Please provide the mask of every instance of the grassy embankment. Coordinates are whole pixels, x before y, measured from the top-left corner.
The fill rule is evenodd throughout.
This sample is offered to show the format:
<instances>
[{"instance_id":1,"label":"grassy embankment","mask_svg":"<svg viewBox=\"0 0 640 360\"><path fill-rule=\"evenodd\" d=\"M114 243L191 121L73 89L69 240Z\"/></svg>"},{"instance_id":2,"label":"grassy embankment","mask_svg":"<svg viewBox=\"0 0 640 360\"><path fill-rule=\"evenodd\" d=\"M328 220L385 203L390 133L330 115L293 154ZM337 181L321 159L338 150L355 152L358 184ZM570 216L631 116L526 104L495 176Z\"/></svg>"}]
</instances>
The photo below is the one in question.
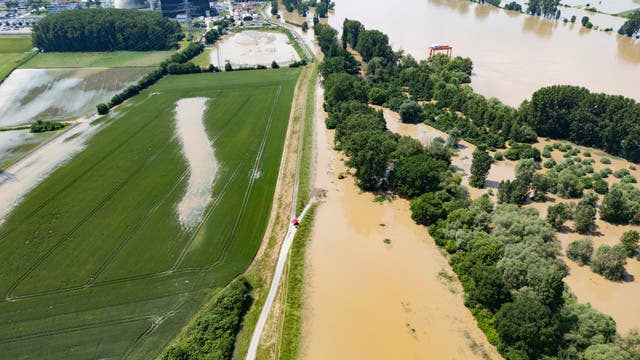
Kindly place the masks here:
<instances>
[{"instance_id":1,"label":"grassy embankment","mask_svg":"<svg viewBox=\"0 0 640 360\"><path fill-rule=\"evenodd\" d=\"M25 61L32 57L34 53L28 52L33 48L30 36L14 35L16 36L0 36L0 83L17 67L21 65Z\"/></svg>"},{"instance_id":2,"label":"grassy embankment","mask_svg":"<svg viewBox=\"0 0 640 360\"><path fill-rule=\"evenodd\" d=\"M52 174L27 196L0 227L0 238L5 250L0 257L0 291L4 294L0 307L0 346L5 357L12 358L33 357L55 359L76 359L114 357L153 358L209 300L214 292L245 271L260 246L271 206L290 110L294 84L300 72L296 68L273 71L169 76L131 100L117 111L99 121L104 127L89 143L87 149ZM193 230L183 229L177 221L176 206L186 189L189 172L174 132L173 110L178 99L202 96L211 98L204 118L220 167L212 195L213 200L200 226Z\"/></svg>"},{"instance_id":3,"label":"grassy embankment","mask_svg":"<svg viewBox=\"0 0 640 360\"><path fill-rule=\"evenodd\" d=\"M40 53L21 66L21 68L72 68L95 67L104 67L108 68L117 67L150 67L157 66L164 60L176 51L171 50L169 51L148 51L144 52L126 51L104 52L60 52Z\"/></svg>"},{"instance_id":4,"label":"grassy embankment","mask_svg":"<svg viewBox=\"0 0 640 360\"><path fill-rule=\"evenodd\" d=\"M303 298L305 267L305 259L306 247L309 241L313 227L316 205L313 205L310 209L300 226L294 240L289 257L283 287L285 295L285 301L282 319L282 327L279 336L279 343L278 360L294 360L298 358L301 331Z\"/></svg>"},{"instance_id":5,"label":"grassy embankment","mask_svg":"<svg viewBox=\"0 0 640 360\"><path fill-rule=\"evenodd\" d=\"M299 167L298 190L298 200L296 206L296 213L300 214L311 198L313 168L312 159L314 139L313 139L315 107L316 85L318 77L318 68L316 63L311 64L313 72L307 86L307 97L304 118L303 136L301 154Z\"/></svg>"},{"instance_id":6,"label":"grassy embankment","mask_svg":"<svg viewBox=\"0 0 640 360\"><path fill-rule=\"evenodd\" d=\"M631 18L632 14L638 11L640 11L640 8L635 8L637 9L632 9L621 12L617 14L614 15L617 16L625 18Z\"/></svg>"},{"instance_id":7,"label":"grassy embankment","mask_svg":"<svg viewBox=\"0 0 640 360\"><path fill-rule=\"evenodd\" d=\"M261 311L268 291L279 252L279 246L286 233L289 223L293 186L295 179L295 171L298 167L299 159L299 142L303 139L301 133L307 111L305 109L309 96L310 82L315 84L316 74L315 65L303 67L297 84L290 119L285 152L281 170L281 177L278 184L278 195L272 215L271 222L262 248L254 263L245 275L253 287L254 304L245 317L244 323L236 342L236 348L233 359L242 359L246 354L252 334ZM277 335L269 328L269 320L263 337L273 338ZM275 304L273 311L277 312ZM260 351L264 350L261 345ZM259 351L258 357L262 356ZM270 318L274 317L273 312Z\"/></svg>"}]
</instances>

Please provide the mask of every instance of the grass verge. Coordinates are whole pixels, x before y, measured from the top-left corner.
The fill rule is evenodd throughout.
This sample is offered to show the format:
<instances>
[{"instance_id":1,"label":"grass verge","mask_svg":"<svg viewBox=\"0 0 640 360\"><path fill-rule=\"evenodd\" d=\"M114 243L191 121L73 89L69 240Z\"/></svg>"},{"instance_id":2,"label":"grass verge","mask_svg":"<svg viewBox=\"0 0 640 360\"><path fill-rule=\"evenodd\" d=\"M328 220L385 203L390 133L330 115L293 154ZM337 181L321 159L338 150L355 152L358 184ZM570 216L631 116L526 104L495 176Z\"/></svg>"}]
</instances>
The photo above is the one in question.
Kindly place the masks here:
<instances>
[{"instance_id":1,"label":"grass verge","mask_svg":"<svg viewBox=\"0 0 640 360\"><path fill-rule=\"evenodd\" d=\"M286 296L284 309L282 330L280 335L279 360L295 360L298 356L302 322L302 315L306 248L310 238L313 227L315 213L317 205L313 205L309 210L304 220L300 225L295 237L291 250L288 261L287 275L285 279Z\"/></svg>"},{"instance_id":2,"label":"grass verge","mask_svg":"<svg viewBox=\"0 0 640 360\"><path fill-rule=\"evenodd\" d=\"M28 51L32 49L31 36L11 35L13 36L0 36L0 83L2 83L11 73L14 69L20 66L31 58L37 53Z\"/></svg>"},{"instance_id":3,"label":"grass verge","mask_svg":"<svg viewBox=\"0 0 640 360\"><path fill-rule=\"evenodd\" d=\"M313 139L315 107L316 86L318 77L318 70L317 63L312 63L312 74L307 86L307 96L305 109L303 131L302 150L299 167L298 190L298 197L296 207L296 214L300 214L310 199L312 188L311 183L312 171Z\"/></svg>"},{"instance_id":4,"label":"grass verge","mask_svg":"<svg viewBox=\"0 0 640 360\"><path fill-rule=\"evenodd\" d=\"M149 51L145 52L127 51L101 52L57 52L39 53L34 57L20 66L22 68L75 68L98 67L114 68L121 67L152 67L157 66L164 60L170 56L176 51L170 50L168 51Z\"/></svg>"}]
</instances>

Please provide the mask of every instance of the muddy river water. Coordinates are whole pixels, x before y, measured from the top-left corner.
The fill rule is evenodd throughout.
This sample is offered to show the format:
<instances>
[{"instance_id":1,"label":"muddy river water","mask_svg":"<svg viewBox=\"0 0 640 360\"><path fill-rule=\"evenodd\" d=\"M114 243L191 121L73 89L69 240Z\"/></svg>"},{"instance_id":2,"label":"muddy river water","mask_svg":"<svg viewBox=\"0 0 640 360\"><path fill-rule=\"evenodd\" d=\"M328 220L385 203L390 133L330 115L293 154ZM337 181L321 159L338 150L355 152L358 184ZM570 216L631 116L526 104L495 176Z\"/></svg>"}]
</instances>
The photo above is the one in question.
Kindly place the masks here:
<instances>
[{"instance_id":1,"label":"muddy river water","mask_svg":"<svg viewBox=\"0 0 640 360\"><path fill-rule=\"evenodd\" d=\"M485 353L489 358L500 358L477 327L472 315L464 306L461 287L451 276L453 272L427 233L426 228L417 225L411 220L408 202L400 199L390 202L377 203L371 193L361 193L350 176L340 180L337 175L347 172L340 153L332 149L333 132L324 129L324 117L319 113L316 122L316 187L326 191L326 196L318 209L312 238L308 251L303 324L302 359L481 359ZM425 130L425 140L439 134ZM319 109L323 100L317 98Z\"/></svg>"},{"instance_id":2,"label":"muddy river water","mask_svg":"<svg viewBox=\"0 0 640 360\"><path fill-rule=\"evenodd\" d=\"M470 313L463 305L461 289L456 280L447 280L452 271L424 228L413 224L406 200L377 204L371 194L359 192L350 175L340 181L337 175L347 172L341 154L332 150L332 132L324 130L321 113L316 122L316 187L326 190L326 197L318 209L313 235L308 249L302 348L302 359L461 359L499 356L480 331ZM360 1L336 0L336 11L330 19L331 25L340 30L343 18L358 19L369 29L378 29L388 34L394 49L401 49L419 59L426 58L428 45L435 43L451 44L455 55L472 57L474 63L473 88L482 94L516 106L540 87L556 84L570 84L584 86L592 90L624 95L640 100L640 42L607 33L510 12L461 0L408 0L400 2L371 0L364 7ZM635 320L623 322L624 314L614 311L616 301L604 292L636 299L636 286L607 283L584 268L569 265L572 271L567 281L582 302L592 302L597 308L613 315L623 332L634 326ZM396 113L385 110L384 114L391 131L414 137L425 143L446 135L428 127L398 124ZM514 177L514 164L500 162L492 170L486 186L493 189L499 181ZM459 172L468 174L473 147L463 142L453 163ZM599 13L600 27L619 25L621 20ZM637 265L632 263L628 271L635 274ZM485 191L471 192L475 198ZM601 286L609 291L594 291Z\"/></svg>"},{"instance_id":3,"label":"muddy river water","mask_svg":"<svg viewBox=\"0 0 640 360\"><path fill-rule=\"evenodd\" d=\"M486 96L495 97L511 105L517 105L540 87L556 84L570 84L584 86L594 91L625 95L640 100L640 92L637 86L640 81L640 42L616 34L617 25L612 33L583 29L578 22L573 25L506 11L487 5L480 5L464 0L414 0L394 1L374 0L366 2L366 7L359 1L336 0L335 14L330 19L330 24L340 30L344 18L360 20L368 29L378 29L388 34L394 49L401 49L419 59L426 58L429 45L436 43L452 45L454 49L453 55L470 57L474 63L473 89ZM614 26L622 20L598 13L603 19L600 26Z\"/></svg>"}]
</instances>

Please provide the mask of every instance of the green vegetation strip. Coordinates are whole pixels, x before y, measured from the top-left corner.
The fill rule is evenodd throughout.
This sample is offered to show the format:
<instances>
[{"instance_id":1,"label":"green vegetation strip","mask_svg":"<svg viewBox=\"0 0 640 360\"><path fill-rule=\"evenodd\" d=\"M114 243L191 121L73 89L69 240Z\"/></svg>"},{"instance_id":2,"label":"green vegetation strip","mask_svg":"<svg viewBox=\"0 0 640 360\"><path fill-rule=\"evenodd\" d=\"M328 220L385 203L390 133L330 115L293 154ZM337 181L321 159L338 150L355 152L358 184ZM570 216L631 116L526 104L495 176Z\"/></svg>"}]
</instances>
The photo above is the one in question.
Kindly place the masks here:
<instances>
[{"instance_id":1,"label":"green vegetation strip","mask_svg":"<svg viewBox=\"0 0 640 360\"><path fill-rule=\"evenodd\" d=\"M146 67L157 66L175 52L173 49L168 51L126 51L104 52L55 52L37 53L39 54L20 66L22 68L75 68L98 67L116 68L119 67Z\"/></svg>"},{"instance_id":2,"label":"green vegetation strip","mask_svg":"<svg viewBox=\"0 0 640 360\"><path fill-rule=\"evenodd\" d=\"M300 225L294 239L288 261L287 275L286 280L286 300L283 319L283 326L280 339L280 345L279 360L293 360L297 359L299 350L302 320L303 297L305 268L305 259L306 247L310 239L317 205L313 205L309 210L304 220Z\"/></svg>"},{"instance_id":3,"label":"green vegetation strip","mask_svg":"<svg viewBox=\"0 0 640 360\"><path fill-rule=\"evenodd\" d=\"M223 360L232 358L235 340L244 316L251 304L251 287L243 277L232 283L214 298L213 302L207 306L205 310L198 315L188 333L180 343L172 346L163 354L162 359L167 360L198 359L212 359Z\"/></svg>"},{"instance_id":4,"label":"green vegetation strip","mask_svg":"<svg viewBox=\"0 0 640 360\"><path fill-rule=\"evenodd\" d=\"M89 142L86 149L52 174L26 196L0 227L0 239L5 250L0 255L0 346L6 359L29 357L54 359L119 358L149 359L158 356L162 349L207 302L213 289L222 288L247 269L261 244L271 207L289 117L294 86L300 72L296 68L248 72L168 76L98 122L103 128ZM176 209L187 189L189 173L180 142L175 136L174 110L178 99L204 97L210 99L203 121L212 143L219 168L211 194L213 201L206 210L202 223L194 229L185 228L179 223Z\"/></svg>"},{"instance_id":5,"label":"green vegetation strip","mask_svg":"<svg viewBox=\"0 0 640 360\"><path fill-rule=\"evenodd\" d=\"M311 75L307 85L307 97L304 118L302 151L300 159L298 185L298 197L296 205L296 214L300 214L310 199L310 195L312 190L311 179L313 166L312 161L314 137L313 135L314 129L315 103L316 87L318 76L318 71L317 66L314 62L311 66Z\"/></svg>"}]
</instances>

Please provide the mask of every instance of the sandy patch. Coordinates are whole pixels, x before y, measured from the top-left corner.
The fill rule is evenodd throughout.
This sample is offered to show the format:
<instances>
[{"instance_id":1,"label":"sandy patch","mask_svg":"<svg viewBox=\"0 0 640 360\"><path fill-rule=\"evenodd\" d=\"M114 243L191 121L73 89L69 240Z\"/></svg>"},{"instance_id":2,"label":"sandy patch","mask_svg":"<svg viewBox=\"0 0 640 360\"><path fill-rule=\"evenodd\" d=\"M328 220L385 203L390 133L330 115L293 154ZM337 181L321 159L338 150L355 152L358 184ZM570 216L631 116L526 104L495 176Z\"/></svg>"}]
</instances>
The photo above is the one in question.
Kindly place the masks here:
<instances>
[{"instance_id":1,"label":"sandy patch","mask_svg":"<svg viewBox=\"0 0 640 360\"><path fill-rule=\"evenodd\" d=\"M213 184L219 167L212 147L204 125L204 114L207 107L208 98L198 98L180 99L176 105L175 115L176 123L176 132L182 145L183 154L190 168L190 174L186 192L177 207L179 221L186 229L192 229L201 221L207 207L210 203Z\"/></svg>"},{"instance_id":2,"label":"sandy patch","mask_svg":"<svg viewBox=\"0 0 640 360\"><path fill-rule=\"evenodd\" d=\"M308 250L303 326L302 359L466 359L483 358L483 350L491 359L500 357L478 328L470 312L464 307L461 288L455 277L447 279L453 273L443 256L428 235L426 228L417 225L411 220L408 202L403 200L380 204L374 202L372 194L360 192L349 177L338 181L337 174L346 172L341 154L332 150L333 131L324 129L324 117L317 118L316 187L326 190L326 199L317 210L316 221ZM321 106L322 96L321 91L318 100ZM390 244L385 244L383 239L390 239Z\"/></svg>"},{"instance_id":3,"label":"sandy patch","mask_svg":"<svg viewBox=\"0 0 640 360\"><path fill-rule=\"evenodd\" d=\"M226 62L230 62L234 66L249 66L262 65L269 66L274 61L281 65L285 65L300 59L294 48L290 43L286 34L248 30L233 35L221 41L218 46L211 51L211 63L219 67L223 68Z\"/></svg>"},{"instance_id":4,"label":"sandy patch","mask_svg":"<svg viewBox=\"0 0 640 360\"><path fill-rule=\"evenodd\" d=\"M14 164L5 170L0 172L0 224L4 222L7 216L26 194L34 188L53 171L70 159L84 148L86 141L101 128L90 124L97 117L91 117L77 121L67 132L47 143L34 152Z\"/></svg>"}]
</instances>

